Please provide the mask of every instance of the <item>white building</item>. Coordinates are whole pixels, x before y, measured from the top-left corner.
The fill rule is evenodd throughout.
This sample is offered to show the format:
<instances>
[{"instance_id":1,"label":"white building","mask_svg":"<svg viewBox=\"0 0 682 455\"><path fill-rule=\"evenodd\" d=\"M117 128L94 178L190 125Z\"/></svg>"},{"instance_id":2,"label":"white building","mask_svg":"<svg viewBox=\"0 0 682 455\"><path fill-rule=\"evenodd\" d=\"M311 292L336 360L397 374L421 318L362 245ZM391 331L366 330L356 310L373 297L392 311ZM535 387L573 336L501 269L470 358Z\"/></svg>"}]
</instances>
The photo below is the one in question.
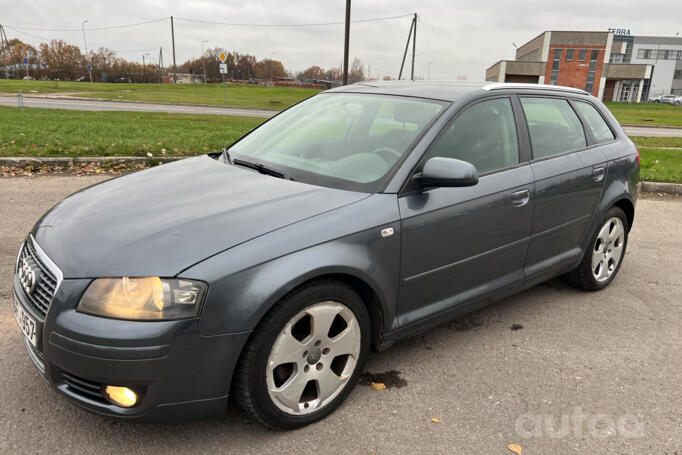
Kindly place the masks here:
<instances>
[{"instance_id":1,"label":"white building","mask_svg":"<svg viewBox=\"0 0 682 455\"><path fill-rule=\"evenodd\" d=\"M612 53L610 62L615 63L646 64L652 66L651 75L644 80L643 92L640 101L645 101L653 97L666 94L673 94L682 95L682 37L629 36L614 36L614 43L621 42L623 46L623 53ZM634 101L632 98L637 90L635 81L623 80L615 88L613 94L613 101Z\"/></svg>"}]
</instances>

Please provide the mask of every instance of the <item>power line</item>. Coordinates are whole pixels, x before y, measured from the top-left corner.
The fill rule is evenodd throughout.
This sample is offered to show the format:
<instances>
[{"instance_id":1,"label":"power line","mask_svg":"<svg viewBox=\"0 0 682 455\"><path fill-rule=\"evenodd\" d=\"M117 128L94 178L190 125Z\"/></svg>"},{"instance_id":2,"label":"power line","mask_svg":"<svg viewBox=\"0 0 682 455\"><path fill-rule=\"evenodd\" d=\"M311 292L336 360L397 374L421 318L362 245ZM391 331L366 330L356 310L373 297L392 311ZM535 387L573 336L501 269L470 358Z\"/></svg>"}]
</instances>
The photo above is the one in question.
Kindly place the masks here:
<instances>
[{"instance_id":1,"label":"power line","mask_svg":"<svg viewBox=\"0 0 682 455\"><path fill-rule=\"evenodd\" d=\"M111 50L118 53L129 53L142 52L154 50L158 49L158 47L150 47L152 48L137 49L119 50L113 49L109 49Z\"/></svg>"},{"instance_id":2,"label":"power line","mask_svg":"<svg viewBox=\"0 0 682 455\"><path fill-rule=\"evenodd\" d=\"M344 21L318 23L279 24L234 23L188 18L175 17L176 20L199 23L240 27L302 27L342 25ZM81 32L81 28L47 28L17 25L5 25L5 27L42 39L46 39L36 35L32 35L25 31L60 32ZM86 28L89 31L97 31L119 29L133 27L161 22L169 19L171 17L164 17L156 19L140 22L127 24ZM412 16L412 14L403 14L405 15L389 16L361 19L357 19L350 21L353 23L371 22L398 19Z\"/></svg>"},{"instance_id":3,"label":"power line","mask_svg":"<svg viewBox=\"0 0 682 455\"><path fill-rule=\"evenodd\" d=\"M51 41L51 38L48 38L33 34L23 31L12 26L5 26L5 28L10 29L16 32L18 32L31 37L39 39L45 41Z\"/></svg>"},{"instance_id":4,"label":"power line","mask_svg":"<svg viewBox=\"0 0 682 455\"><path fill-rule=\"evenodd\" d=\"M105 48L106 49L118 53L129 53L149 51L157 49L157 47L150 47L152 48L134 49L128 49L124 50ZM5 28L20 32L29 36L43 40L49 43L53 40L50 38L43 37L18 30L12 26L5 26ZM77 46L79 49L84 50L83 46Z\"/></svg>"},{"instance_id":5,"label":"power line","mask_svg":"<svg viewBox=\"0 0 682 455\"><path fill-rule=\"evenodd\" d=\"M346 23L343 21L320 23L281 24L265 24L243 23L237 23L214 21L187 18L175 17L175 19L180 21L229 26L242 27L304 27L321 26L342 25ZM373 22L377 21L390 20L408 17L412 17L414 14L404 14L404 15L380 17L372 18L351 20L352 23Z\"/></svg>"},{"instance_id":6,"label":"power line","mask_svg":"<svg viewBox=\"0 0 682 455\"><path fill-rule=\"evenodd\" d=\"M164 21L169 19L169 17L165 17L157 19L135 23L119 25L96 27L88 27L87 31L109 30L125 28L132 27L154 23ZM54 29L35 27L31 27L15 25L7 25L4 27L15 29L50 32L81 32L80 28L71 29L67 28L60 28Z\"/></svg>"}]
</instances>

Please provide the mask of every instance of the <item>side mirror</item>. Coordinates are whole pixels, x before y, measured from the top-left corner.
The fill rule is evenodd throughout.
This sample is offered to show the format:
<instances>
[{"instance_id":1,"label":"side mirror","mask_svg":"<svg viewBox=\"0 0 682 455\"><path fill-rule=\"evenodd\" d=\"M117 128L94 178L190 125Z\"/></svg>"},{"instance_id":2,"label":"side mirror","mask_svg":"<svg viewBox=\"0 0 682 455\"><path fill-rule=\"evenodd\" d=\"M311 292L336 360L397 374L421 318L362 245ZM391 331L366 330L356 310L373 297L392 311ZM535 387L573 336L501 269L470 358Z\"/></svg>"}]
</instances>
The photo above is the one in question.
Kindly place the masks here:
<instances>
[{"instance_id":1,"label":"side mirror","mask_svg":"<svg viewBox=\"0 0 682 455\"><path fill-rule=\"evenodd\" d=\"M435 157L428 160L425 164L422 172L418 179L423 187L460 187L473 186L477 184L479 179L477 169L473 164L457 159L441 157Z\"/></svg>"}]
</instances>

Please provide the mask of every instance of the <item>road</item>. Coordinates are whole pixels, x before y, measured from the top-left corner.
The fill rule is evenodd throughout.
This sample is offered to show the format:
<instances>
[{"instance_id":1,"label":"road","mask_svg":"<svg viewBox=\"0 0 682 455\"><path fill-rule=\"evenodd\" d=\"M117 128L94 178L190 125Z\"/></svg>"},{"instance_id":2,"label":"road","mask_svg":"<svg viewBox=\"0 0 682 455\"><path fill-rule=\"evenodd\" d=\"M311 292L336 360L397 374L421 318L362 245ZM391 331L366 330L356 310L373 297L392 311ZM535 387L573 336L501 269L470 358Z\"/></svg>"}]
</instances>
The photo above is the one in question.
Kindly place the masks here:
<instances>
[{"instance_id":1,"label":"road","mask_svg":"<svg viewBox=\"0 0 682 455\"><path fill-rule=\"evenodd\" d=\"M86 99L80 100L31 97L24 97L24 103L26 107L50 108L93 111L123 111L160 112L194 114L204 114L259 117L270 118L279 111L269 110L226 107L183 105L108 101L90 100ZM682 128L629 127L625 127L626 133L631 136L676 137L682 137ZM11 106L17 106L17 98L13 96L0 96L0 105Z\"/></svg>"},{"instance_id":2,"label":"road","mask_svg":"<svg viewBox=\"0 0 682 455\"><path fill-rule=\"evenodd\" d=\"M270 118L279 112L272 110L242 108L186 105L106 101L82 99L66 99L31 97L23 96L25 107L47 108L88 111L122 111L155 112L194 114L205 114ZM16 96L0 96L0 105L16 107L18 102Z\"/></svg>"},{"instance_id":3,"label":"road","mask_svg":"<svg viewBox=\"0 0 682 455\"><path fill-rule=\"evenodd\" d=\"M64 196L84 186L103 180L99 177L0 178L0 350L0 453L186 454L190 453L367 454L512 454L506 447L513 442L522 446L524 454L682 454L682 387L682 273L682 197L645 196L640 200L623 267L610 287L598 293L582 293L557 280L541 285L370 357L366 370L375 374L397 369L407 385L378 392L359 385L341 409L317 424L292 432L272 432L249 420L246 414L232 405L223 419L193 422L180 425L146 425L118 423L88 414L63 400L42 381L26 353L10 309L12 268L20 242L40 215ZM562 428L562 418L571 425Z\"/></svg>"},{"instance_id":4,"label":"road","mask_svg":"<svg viewBox=\"0 0 682 455\"><path fill-rule=\"evenodd\" d=\"M637 136L660 137L682 137L682 128L661 128L653 127L631 126L625 126L624 129L626 133L630 136Z\"/></svg>"}]
</instances>

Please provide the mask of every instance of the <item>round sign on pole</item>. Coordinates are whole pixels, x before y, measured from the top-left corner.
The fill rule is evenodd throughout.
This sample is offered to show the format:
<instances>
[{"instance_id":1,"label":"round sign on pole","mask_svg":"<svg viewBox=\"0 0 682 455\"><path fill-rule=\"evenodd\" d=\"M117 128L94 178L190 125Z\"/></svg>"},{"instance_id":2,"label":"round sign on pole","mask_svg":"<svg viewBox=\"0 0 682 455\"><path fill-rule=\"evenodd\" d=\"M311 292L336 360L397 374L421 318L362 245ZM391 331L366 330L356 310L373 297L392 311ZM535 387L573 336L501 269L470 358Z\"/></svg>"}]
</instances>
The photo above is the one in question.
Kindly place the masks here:
<instances>
[{"instance_id":1,"label":"round sign on pole","mask_svg":"<svg viewBox=\"0 0 682 455\"><path fill-rule=\"evenodd\" d=\"M23 60L24 65L25 64L28 64L29 62L29 60L26 56Z\"/></svg>"},{"instance_id":2,"label":"round sign on pole","mask_svg":"<svg viewBox=\"0 0 682 455\"><path fill-rule=\"evenodd\" d=\"M87 65L87 69L90 70L92 69L92 66L91 65Z\"/></svg>"}]
</instances>

